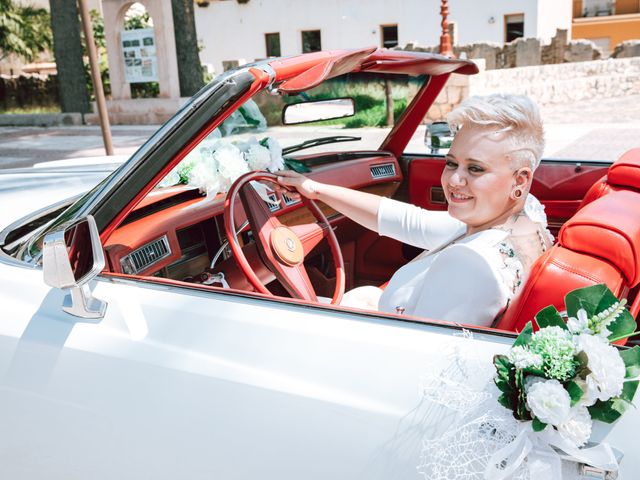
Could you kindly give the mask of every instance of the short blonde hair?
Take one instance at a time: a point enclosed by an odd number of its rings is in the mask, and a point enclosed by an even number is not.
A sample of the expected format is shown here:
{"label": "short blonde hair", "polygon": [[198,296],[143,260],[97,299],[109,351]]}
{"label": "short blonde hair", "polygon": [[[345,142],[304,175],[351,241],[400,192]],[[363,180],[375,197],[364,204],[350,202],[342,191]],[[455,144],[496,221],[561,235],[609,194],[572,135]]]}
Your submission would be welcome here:
{"label": "short blonde hair", "polygon": [[529,166],[535,171],[540,162],[544,149],[544,130],[542,120],[536,104],[527,96],[510,94],[493,94],[486,96],[476,96],[470,97],[463,102],[446,117],[452,128],[460,128],[466,125],[474,125],[493,129],[497,132],[504,132],[507,137],[513,144],[514,148],[510,153],[511,158],[521,164]]}

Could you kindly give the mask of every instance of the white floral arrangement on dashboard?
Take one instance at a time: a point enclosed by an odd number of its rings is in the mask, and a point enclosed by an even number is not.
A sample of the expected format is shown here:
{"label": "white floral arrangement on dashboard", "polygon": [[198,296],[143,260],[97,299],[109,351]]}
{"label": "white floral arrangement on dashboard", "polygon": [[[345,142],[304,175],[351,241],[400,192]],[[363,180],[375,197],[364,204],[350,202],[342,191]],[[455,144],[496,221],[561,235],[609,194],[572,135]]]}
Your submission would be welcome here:
{"label": "white floral arrangement on dashboard", "polygon": [[210,195],[227,192],[235,180],[242,175],[251,171],[259,171],[266,170],[270,172],[275,172],[284,168],[284,161],[282,155],[282,148],[277,140],[271,137],[266,137],[259,141],[254,136],[245,141],[232,142],[219,138],[203,141],[199,147],[190,152],[184,160],[166,176],[159,185],[161,187],[175,185],[181,183],[196,187],[203,193]]}
{"label": "white floral arrangement on dashboard", "polygon": [[534,317],[540,329],[534,333],[532,323],[528,322],[507,354],[494,356],[495,374],[494,381],[501,393],[497,401],[512,412],[514,417],[521,422],[518,433],[514,440],[492,456],[485,472],[486,479],[503,479],[515,472],[526,459],[532,478],[562,478],[560,453],[591,466],[609,471],[618,471],[618,464],[612,449],[606,444],[586,445],[591,436],[594,421],[612,423],[620,418],[633,399],[639,383],[637,378],[640,373],[640,346],[619,351],[612,343],[634,335],[635,321],[625,306],[626,300],[619,301],[605,285],[597,285],[571,291],[565,298],[568,318],[566,322],[554,306],[546,307]]}

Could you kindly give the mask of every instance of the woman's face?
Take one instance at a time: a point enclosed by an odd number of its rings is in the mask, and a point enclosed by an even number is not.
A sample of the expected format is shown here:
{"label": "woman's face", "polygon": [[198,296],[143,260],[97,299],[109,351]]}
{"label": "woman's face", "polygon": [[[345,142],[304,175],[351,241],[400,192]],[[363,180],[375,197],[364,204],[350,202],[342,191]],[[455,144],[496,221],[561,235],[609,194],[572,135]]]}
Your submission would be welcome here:
{"label": "woman's face", "polygon": [[517,181],[515,170],[508,155],[512,146],[502,133],[495,133],[488,129],[471,126],[461,128],[456,135],[446,159],[446,164],[441,177],[441,181],[448,204],[448,210],[450,215],[472,227],[479,227],[490,225],[514,207],[515,201],[511,196]]}

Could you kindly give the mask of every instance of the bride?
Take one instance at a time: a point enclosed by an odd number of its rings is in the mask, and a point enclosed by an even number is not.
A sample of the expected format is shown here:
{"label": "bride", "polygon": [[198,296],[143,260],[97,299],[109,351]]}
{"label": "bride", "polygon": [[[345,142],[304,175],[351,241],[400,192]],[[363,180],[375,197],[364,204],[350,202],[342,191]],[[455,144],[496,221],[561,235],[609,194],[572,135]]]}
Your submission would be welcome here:
{"label": "bride", "polygon": [[533,174],[540,161],[544,146],[544,135],[541,117],[535,104],[525,96],[497,95],[471,97],[448,115],[448,122],[459,130],[446,157],[441,180],[449,211],[431,211],[383,197],[314,181],[293,171],[278,171],[280,185],[295,188],[300,194],[323,202],[364,226],[382,235],[425,249],[423,253],[394,273],[386,288],[362,287],[347,292],[341,304],[359,307],[485,326],[493,325],[520,290],[536,258],[551,246],[552,238],[546,229],[546,218],[541,204],[529,193]]}

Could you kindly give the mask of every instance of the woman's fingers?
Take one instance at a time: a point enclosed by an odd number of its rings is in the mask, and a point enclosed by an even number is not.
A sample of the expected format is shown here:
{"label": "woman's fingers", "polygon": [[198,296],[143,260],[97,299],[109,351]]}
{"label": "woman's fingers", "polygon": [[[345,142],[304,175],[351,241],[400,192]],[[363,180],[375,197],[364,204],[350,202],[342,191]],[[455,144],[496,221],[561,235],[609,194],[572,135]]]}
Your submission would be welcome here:
{"label": "woman's fingers", "polygon": [[278,184],[283,187],[291,187],[301,194],[308,198],[314,199],[317,198],[317,192],[314,186],[315,182],[305,176],[290,170],[285,170],[276,172]]}
{"label": "woman's fingers", "polygon": [[280,195],[285,194],[289,196],[298,195],[297,191],[293,188],[288,188],[278,183],[274,183],[274,190],[280,194]]}
{"label": "woman's fingers", "polygon": [[296,172],[288,170],[282,170],[276,172],[277,178],[280,183],[288,185],[294,185],[302,181],[306,178]]}
{"label": "woman's fingers", "polygon": [[278,184],[279,183],[284,186],[299,187],[307,178],[295,172],[291,171],[279,171],[276,172]]}

